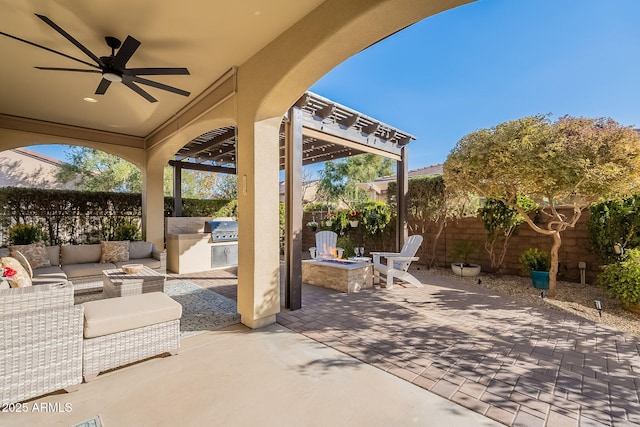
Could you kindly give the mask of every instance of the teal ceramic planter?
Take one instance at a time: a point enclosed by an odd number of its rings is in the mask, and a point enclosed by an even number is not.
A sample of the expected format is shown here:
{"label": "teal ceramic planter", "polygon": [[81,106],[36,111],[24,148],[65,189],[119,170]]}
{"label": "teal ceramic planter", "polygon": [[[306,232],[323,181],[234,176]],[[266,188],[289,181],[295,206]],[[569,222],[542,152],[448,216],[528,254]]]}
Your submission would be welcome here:
{"label": "teal ceramic planter", "polygon": [[531,271],[531,277],[534,288],[541,289],[549,289],[549,271]]}

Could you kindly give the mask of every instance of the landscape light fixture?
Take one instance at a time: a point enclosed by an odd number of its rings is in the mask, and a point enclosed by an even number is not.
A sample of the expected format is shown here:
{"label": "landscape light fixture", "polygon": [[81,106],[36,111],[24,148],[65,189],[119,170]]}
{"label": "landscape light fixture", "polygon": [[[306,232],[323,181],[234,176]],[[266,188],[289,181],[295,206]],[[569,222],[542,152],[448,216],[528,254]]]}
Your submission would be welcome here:
{"label": "landscape light fixture", "polygon": [[599,312],[599,316],[602,317],[602,312],[603,308],[602,304],[600,300],[595,300],[594,303],[595,307],[598,311]]}
{"label": "landscape light fixture", "polygon": [[544,290],[542,291],[541,292],[541,298],[544,299],[545,298],[545,294]]}

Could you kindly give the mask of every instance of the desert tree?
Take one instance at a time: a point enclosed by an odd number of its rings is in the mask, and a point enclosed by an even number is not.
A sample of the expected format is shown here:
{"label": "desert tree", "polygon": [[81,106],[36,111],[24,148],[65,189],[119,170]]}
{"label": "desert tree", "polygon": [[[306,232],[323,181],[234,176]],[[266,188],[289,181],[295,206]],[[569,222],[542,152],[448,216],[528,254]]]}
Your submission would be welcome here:
{"label": "desert tree", "polygon": [[[556,293],[556,278],[558,270],[558,257],[562,232],[575,226],[584,209],[601,199],[615,195],[628,194],[638,188],[640,165],[640,137],[633,128],[622,126],[610,118],[577,118],[565,116],[552,123],[548,116],[537,115],[503,123],[491,128],[475,131],[462,138],[449,155],[444,166],[444,178],[447,186],[459,191],[464,191],[499,200],[516,210],[534,231],[552,237],[549,296],[554,297]],[[547,217],[546,226],[541,226],[517,204],[518,195],[527,195],[539,205],[538,213]],[[571,206],[570,212],[558,210],[559,206]]]}

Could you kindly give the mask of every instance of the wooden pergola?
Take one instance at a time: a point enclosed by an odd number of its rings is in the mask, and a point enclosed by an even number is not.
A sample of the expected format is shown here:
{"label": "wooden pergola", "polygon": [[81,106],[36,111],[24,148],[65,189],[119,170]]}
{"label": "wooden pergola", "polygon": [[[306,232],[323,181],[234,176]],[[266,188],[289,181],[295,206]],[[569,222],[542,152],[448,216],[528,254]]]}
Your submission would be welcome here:
{"label": "wooden pergola", "polygon": [[[408,162],[408,149],[406,145],[416,137],[354,110],[307,91],[290,109],[282,122],[280,130],[280,169],[285,171],[286,216],[285,235],[285,307],[292,309],[301,308],[302,262],[302,166],[371,152],[397,161],[397,191],[398,209],[396,223],[396,248],[401,248],[407,236],[406,216],[407,212]],[[236,127],[226,127],[210,131],[192,140],[177,152],[174,160],[168,162],[174,169],[174,216],[181,216],[181,170],[186,169],[231,174],[236,174]]]}

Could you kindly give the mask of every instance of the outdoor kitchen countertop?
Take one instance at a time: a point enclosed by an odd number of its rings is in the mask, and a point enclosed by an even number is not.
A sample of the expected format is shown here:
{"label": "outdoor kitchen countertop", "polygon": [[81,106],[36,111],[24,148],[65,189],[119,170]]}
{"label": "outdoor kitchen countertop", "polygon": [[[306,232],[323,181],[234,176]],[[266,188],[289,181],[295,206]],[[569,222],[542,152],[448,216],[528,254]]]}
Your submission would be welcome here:
{"label": "outdoor kitchen countertop", "polygon": [[167,239],[186,240],[206,239],[210,239],[211,237],[211,233],[206,233],[202,232],[204,233],[186,233],[172,234],[168,234],[166,235]]}

